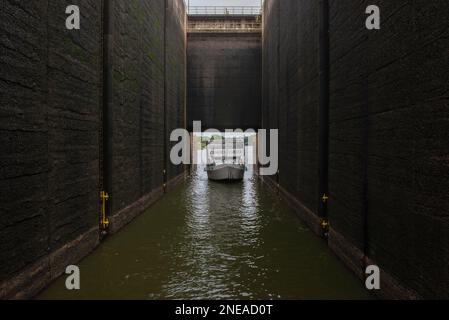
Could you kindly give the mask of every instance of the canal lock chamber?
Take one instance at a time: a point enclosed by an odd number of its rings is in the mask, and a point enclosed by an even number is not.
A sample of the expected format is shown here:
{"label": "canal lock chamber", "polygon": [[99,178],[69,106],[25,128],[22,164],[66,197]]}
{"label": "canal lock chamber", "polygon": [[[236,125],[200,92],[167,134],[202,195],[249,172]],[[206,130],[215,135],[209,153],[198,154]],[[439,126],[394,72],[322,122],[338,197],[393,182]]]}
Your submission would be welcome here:
{"label": "canal lock chamber", "polygon": [[[449,290],[446,173],[446,94],[440,82],[449,63],[443,54],[449,45],[445,40],[447,4],[379,3],[383,10],[394,13],[379,31],[364,29],[366,16],[361,4],[341,4],[334,1],[293,1],[265,0],[262,12],[201,11],[199,7],[188,15],[182,0],[132,1],[89,1],[79,3],[81,12],[88,11],[79,30],[65,30],[62,24],[66,7],[61,1],[49,1],[47,9],[27,3],[27,10],[19,10],[18,4],[8,3],[1,10],[2,30],[9,35],[0,42],[5,55],[2,92],[4,117],[0,122],[6,154],[2,157],[5,170],[0,178],[2,213],[0,263],[0,298],[48,297],[77,298],[55,288],[64,284],[58,278],[69,264],[80,264],[88,277],[87,286],[101,288],[96,297],[115,298],[311,298],[367,298],[364,288],[366,266],[377,265],[381,271],[381,289],[374,292],[381,298],[447,298]],[[240,184],[216,185],[205,179],[203,171],[170,163],[170,133],[179,127],[191,131],[194,120],[202,120],[203,129],[279,129],[279,170],[272,176],[249,175]],[[21,41],[22,25],[33,24],[26,41]],[[100,234],[105,230],[110,236],[100,245]],[[419,17],[409,29],[410,12]],[[111,282],[118,285],[118,291],[107,289]],[[96,295],[86,288],[85,299]],[[198,278],[204,272],[209,281]]]}

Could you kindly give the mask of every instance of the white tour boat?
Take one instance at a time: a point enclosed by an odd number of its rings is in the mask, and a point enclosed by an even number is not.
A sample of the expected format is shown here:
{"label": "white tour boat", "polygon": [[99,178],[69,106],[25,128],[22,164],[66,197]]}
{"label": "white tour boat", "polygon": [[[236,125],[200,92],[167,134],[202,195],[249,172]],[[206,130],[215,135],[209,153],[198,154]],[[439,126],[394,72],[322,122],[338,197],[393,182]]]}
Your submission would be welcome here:
{"label": "white tour boat", "polygon": [[221,138],[223,139],[214,140],[209,143],[207,148],[208,150],[208,163],[206,169],[209,179],[215,181],[238,181],[243,180],[246,168],[245,163],[245,143],[244,138]]}

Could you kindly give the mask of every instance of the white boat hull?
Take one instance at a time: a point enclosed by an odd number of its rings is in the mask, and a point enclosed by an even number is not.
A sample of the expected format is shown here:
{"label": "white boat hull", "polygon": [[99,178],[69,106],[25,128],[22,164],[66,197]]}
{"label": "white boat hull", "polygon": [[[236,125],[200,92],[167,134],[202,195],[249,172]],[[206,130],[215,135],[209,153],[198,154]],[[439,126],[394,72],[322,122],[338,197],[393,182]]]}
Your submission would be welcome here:
{"label": "white boat hull", "polygon": [[236,181],[243,180],[245,171],[245,167],[242,165],[221,164],[207,169],[208,177],[210,180],[217,181]]}

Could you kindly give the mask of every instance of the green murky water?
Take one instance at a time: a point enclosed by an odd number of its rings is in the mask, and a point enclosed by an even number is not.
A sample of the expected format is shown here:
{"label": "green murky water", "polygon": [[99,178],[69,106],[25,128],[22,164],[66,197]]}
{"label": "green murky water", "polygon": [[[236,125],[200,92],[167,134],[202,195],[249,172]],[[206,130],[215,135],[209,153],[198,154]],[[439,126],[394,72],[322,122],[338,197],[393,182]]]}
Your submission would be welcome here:
{"label": "green murky water", "polygon": [[42,299],[365,299],[369,297],[362,285],[329,250],[324,242],[316,237],[295,215],[285,204],[270,193],[249,172],[243,183],[223,184],[208,181],[207,176],[201,169],[189,181],[166,196],[119,233],[109,238],[92,254],[80,263],[81,277],[81,291],[68,291],[65,287],[65,278],[60,278],[37,298]]}

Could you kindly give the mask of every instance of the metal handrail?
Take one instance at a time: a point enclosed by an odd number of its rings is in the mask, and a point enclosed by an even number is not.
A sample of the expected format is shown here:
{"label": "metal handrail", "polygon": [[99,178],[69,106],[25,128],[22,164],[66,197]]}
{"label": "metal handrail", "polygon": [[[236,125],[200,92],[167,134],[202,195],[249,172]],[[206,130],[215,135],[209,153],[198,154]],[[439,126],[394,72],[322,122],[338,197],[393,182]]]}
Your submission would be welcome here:
{"label": "metal handrail", "polygon": [[188,9],[188,14],[191,15],[260,15],[262,12],[262,8],[259,6],[189,6]]}

